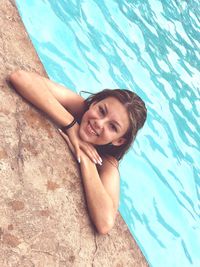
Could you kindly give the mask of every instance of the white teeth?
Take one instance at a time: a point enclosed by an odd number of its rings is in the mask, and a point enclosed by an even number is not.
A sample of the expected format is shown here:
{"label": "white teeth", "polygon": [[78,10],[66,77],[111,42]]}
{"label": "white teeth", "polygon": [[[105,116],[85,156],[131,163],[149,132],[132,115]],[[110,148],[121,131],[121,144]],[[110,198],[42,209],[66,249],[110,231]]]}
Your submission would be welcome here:
{"label": "white teeth", "polygon": [[89,127],[88,128],[91,133],[97,135],[97,134],[92,128],[90,124],[88,125]]}

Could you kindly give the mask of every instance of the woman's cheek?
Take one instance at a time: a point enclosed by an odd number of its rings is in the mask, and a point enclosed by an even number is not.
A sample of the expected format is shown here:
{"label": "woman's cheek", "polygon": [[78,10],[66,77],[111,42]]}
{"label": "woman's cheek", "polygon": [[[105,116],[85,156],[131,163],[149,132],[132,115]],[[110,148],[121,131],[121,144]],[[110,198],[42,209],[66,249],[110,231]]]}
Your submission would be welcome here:
{"label": "woman's cheek", "polygon": [[113,138],[112,140],[112,137],[108,131],[107,131],[105,132],[104,133],[103,138],[105,141],[105,143],[109,143],[112,142]]}

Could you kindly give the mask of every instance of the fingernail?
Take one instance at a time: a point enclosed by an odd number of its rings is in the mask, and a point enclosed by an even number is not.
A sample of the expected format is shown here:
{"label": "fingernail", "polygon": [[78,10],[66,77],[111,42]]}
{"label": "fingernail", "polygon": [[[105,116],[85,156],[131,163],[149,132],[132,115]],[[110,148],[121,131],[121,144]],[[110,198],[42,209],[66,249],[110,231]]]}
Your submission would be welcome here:
{"label": "fingernail", "polygon": [[102,160],[103,159],[99,158],[100,162],[102,162]]}
{"label": "fingernail", "polygon": [[76,159],[78,160],[78,163],[80,163],[80,158]]}
{"label": "fingernail", "polygon": [[59,130],[57,131],[62,132],[60,128],[57,129]]}
{"label": "fingernail", "polygon": [[93,161],[96,165],[97,163],[97,162],[94,158]]}
{"label": "fingernail", "polygon": [[102,165],[102,163],[100,162],[97,163],[100,165]]}

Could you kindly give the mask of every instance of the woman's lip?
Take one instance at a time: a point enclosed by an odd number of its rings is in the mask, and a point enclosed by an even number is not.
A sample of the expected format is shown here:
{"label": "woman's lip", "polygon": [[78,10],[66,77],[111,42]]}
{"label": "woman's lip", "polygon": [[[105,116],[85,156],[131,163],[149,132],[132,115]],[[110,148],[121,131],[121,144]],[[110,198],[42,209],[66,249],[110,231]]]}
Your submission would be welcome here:
{"label": "woman's lip", "polygon": [[91,122],[88,122],[87,126],[86,129],[87,127],[87,132],[90,134],[97,136],[98,136],[98,133],[95,131],[90,123]]}

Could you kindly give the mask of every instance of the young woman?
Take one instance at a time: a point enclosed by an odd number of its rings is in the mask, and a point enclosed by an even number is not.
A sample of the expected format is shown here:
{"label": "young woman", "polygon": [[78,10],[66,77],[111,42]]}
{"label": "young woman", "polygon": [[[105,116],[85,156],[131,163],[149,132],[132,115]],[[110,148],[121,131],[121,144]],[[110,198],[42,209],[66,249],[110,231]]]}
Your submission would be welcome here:
{"label": "young woman", "polygon": [[112,90],[107,89],[96,94],[92,94],[88,99],[84,100],[81,96],[66,88],[36,74],[20,70],[11,74],[9,78],[18,93],[38,108],[43,111],[52,119],[57,123],[62,130],[59,131],[69,146],[74,155],[79,162],[90,216],[98,232],[105,235],[113,226],[118,208],[119,196],[119,181],[118,162],[123,156],[130,146],[138,131],[143,125],[146,119],[146,108],[144,103],[139,96],[128,90],[122,90],[118,89]]}

